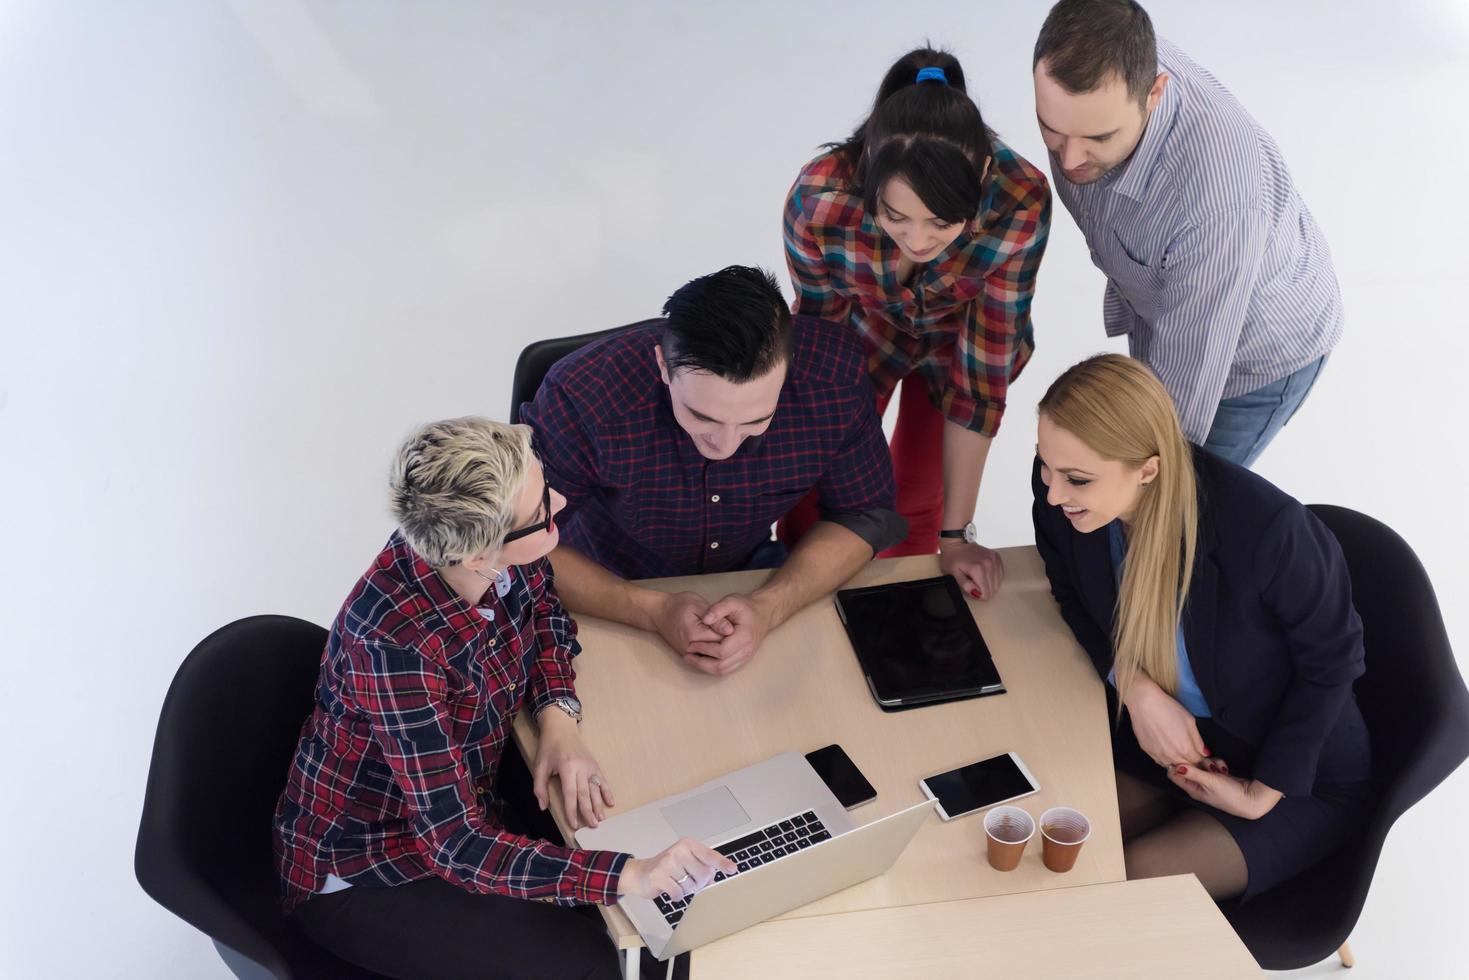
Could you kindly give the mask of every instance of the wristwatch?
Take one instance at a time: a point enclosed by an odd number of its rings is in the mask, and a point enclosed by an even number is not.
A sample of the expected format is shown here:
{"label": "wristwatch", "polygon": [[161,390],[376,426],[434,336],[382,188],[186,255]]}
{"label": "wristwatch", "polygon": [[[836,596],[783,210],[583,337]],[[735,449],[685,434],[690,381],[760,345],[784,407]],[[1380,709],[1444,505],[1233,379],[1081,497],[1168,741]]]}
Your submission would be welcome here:
{"label": "wristwatch", "polygon": [[548,703],[547,707],[555,707],[566,713],[579,725],[582,720],[582,705],[576,698],[563,696],[555,698]]}
{"label": "wristwatch", "polygon": [[972,544],[978,544],[977,530],[974,523],[970,522],[961,529],[951,530],[941,530],[939,533],[940,538],[947,539],[962,539],[966,542]]}

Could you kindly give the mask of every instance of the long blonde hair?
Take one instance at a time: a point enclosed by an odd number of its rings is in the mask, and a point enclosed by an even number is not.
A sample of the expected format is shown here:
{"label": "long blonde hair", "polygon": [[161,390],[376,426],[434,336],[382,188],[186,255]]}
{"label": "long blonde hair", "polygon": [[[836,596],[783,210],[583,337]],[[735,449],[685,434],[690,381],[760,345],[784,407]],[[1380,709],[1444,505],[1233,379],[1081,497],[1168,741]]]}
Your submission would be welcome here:
{"label": "long blonde hair", "polygon": [[1038,406],[1041,413],[1106,459],[1120,461],[1135,471],[1156,455],[1158,459],[1158,477],[1144,485],[1128,529],[1128,549],[1116,607],[1113,642],[1116,689],[1122,699],[1140,671],[1173,695],[1178,685],[1176,635],[1190,587],[1197,540],[1198,503],[1191,447],[1185,440],[1170,396],[1156,376],[1141,362],[1121,355],[1104,353],[1071,367],[1053,383]]}

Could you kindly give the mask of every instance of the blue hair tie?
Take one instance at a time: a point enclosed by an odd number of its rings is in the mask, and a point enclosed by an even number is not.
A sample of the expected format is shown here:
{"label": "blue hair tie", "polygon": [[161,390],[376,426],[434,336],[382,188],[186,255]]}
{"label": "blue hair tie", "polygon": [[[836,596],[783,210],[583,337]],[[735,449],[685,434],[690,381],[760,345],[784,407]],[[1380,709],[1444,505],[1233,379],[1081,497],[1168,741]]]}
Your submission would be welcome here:
{"label": "blue hair tie", "polygon": [[948,81],[944,69],[940,67],[926,67],[918,71],[915,80],[915,84],[927,81],[937,81],[947,85]]}

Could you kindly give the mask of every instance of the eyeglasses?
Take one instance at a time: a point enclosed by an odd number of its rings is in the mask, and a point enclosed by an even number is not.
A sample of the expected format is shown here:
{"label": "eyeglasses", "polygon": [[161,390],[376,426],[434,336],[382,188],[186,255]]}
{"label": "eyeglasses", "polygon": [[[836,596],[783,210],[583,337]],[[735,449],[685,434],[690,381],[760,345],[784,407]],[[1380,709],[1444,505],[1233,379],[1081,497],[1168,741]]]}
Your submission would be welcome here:
{"label": "eyeglasses", "polygon": [[[503,543],[508,544],[519,539],[549,528],[552,520],[550,501],[550,493],[551,489],[548,481],[543,481],[543,498],[539,513],[544,515],[543,519],[528,526],[510,531],[504,536]],[[544,480],[544,468],[542,471]]]}

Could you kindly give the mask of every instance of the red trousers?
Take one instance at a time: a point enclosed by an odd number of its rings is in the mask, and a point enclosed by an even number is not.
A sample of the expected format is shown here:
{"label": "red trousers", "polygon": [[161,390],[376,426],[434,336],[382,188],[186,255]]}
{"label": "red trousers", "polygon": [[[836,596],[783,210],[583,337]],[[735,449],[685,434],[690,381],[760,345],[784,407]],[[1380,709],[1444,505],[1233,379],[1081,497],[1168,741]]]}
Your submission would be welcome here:
{"label": "red trousers", "polygon": [[[897,510],[908,522],[910,532],[905,540],[882,552],[878,557],[894,557],[937,553],[943,516],[942,452],[945,420],[942,414],[933,406],[922,378],[915,372],[901,381],[898,392],[898,415],[889,448],[896,480]],[[778,538],[791,549],[819,519],[818,492],[812,491],[780,521],[777,527]],[[877,413],[882,416],[888,407],[889,397],[877,397]]]}

